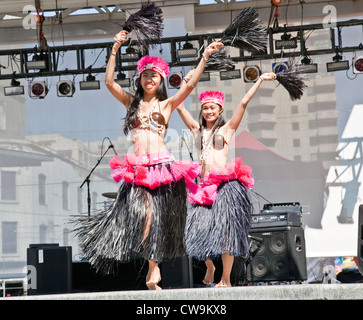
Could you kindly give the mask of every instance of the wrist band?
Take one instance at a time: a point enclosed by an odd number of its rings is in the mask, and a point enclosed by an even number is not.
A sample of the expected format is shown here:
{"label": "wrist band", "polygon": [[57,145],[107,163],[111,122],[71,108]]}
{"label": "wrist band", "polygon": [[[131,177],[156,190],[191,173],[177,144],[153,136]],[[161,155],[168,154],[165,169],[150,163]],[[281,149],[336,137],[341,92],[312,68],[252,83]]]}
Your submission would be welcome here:
{"label": "wrist band", "polygon": [[184,76],[183,79],[186,83],[188,83],[190,79],[186,79]]}

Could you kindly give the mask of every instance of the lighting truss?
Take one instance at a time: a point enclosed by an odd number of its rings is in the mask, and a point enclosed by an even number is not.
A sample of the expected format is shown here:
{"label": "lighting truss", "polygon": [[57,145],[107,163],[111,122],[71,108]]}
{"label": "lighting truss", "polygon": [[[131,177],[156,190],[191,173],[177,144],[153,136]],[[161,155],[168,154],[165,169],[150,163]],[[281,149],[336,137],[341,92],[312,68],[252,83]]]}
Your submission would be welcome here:
{"label": "lighting truss", "polygon": [[[27,48],[0,50],[0,58],[7,55],[4,59],[15,57],[19,63],[19,71],[16,78],[29,78],[53,76],[88,74],[89,70],[86,66],[85,58],[87,50],[104,49],[108,56],[112,52],[113,41],[111,42],[82,44],[72,45],[48,47],[46,51],[39,52],[41,48]],[[288,26],[273,28],[269,28],[267,33],[269,43],[267,52],[259,54],[251,54],[242,50],[235,50],[237,53],[230,57],[234,63],[261,60],[276,60],[281,58],[281,51],[275,52],[275,41],[274,36],[288,34],[297,33],[295,39],[299,39],[299,49],[289,52],[285,52],[284,56],[287,58],[304,56],[306,54],[310,56],[318,55],[335,54],[336,50],[336,34],[338,29],[342,27],[348,28],[360,25],[363,26],[363,20],[340,21],[336,22],[337,28],[329,28],[331,45],[325,48],[314,50],[306,50],[304,35],[308,31],[321,30],[326,28],[323,24],[319,24]],[[161,45],[166,44],[170,45],[171,59],[167,61],[170,67],[182,67],[186,66],[195,67],[195,59],[180,59],[177,48],[179,43],[192,42],[198,42],[200,48],[208,43],[211,38],[217,39],[221,38],[222,33],[213,33],[215,34],[192,35],[180,37],[171,37],[161,39]],[[59,70],[58,65],[58,57],[65,52],[73,52],[76,54],[76,60],[72,60],[76,63],[75,67],[64,68],[64,70]],[[123,63],[132,58],[135,61],[140,58],[140,53],[131,52],[132,56],[125,56],[120,54],[119,61],[121,64],[120,71],[135,71],[135,64],[129,63]],[[33,60],[28,62],[28,57],[41,54],[46,56],[39,65],[37,60],[32,64]],[[361,48],[357,46],[339,48],[339,52],[358,52]],[[105,73],[106,66],[91,69],[93,73]],[[5,69],[0,76],[0,80],[8,79],[12,79],[12,73],[5,74]],[[29,66],[39,68],[44,68],[44,63],[49,65],[44,69],[38,69],[40,72],[30,72]],[[127,41],[122,45],[127,48],[131,43]],[[142,55],[148,54],[148,52],[143,52]],[[131,47],[135,47],[133,42]],[[340,64],[346,64],[346,62]]]}

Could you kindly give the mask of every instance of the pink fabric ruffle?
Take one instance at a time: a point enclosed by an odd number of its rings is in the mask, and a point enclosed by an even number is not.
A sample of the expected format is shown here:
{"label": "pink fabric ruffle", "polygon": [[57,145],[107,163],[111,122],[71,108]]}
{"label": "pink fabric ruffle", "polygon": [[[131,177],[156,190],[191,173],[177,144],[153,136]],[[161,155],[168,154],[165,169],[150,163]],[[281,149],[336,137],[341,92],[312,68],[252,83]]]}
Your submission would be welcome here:
{"label": "pink fabric ruffle", "polygon": [[152,165],[148,165],[139,163],[136,165],[118,156],[111,158],[109,163],[112,171],[111,175],[115,182],[118,183],[123,179],[129,183],[133,182],[137,185],[141,185],[149,188],[154,189],[163,184],[169,184],[170,182],[177,181],[184,178],[187,187],[190,192],[196,192],[198,185],[192,180],[201,175],[201,167],[198,163],[191,161],[174,161],[170,156],[170,162],[168,162],[170,168],[170,172],[165,164],[165,157],[160,160],[160,164],[153,160]]}
{"label": "pink fabric ruffle", "polygon": [[234,159],[223,168],[212,169],[209,173],[201,179],[201,182],[196,191],[197,192],[190,192],[188,195],[188,200],[193,204],[195,203],[203,205],[212,205],[217,197],[217,189],[220,183],[232,180],[238,180],[248,188],[252,188],[254,184],[254,179],[252,176],[252,167],[243,164],[243,159],[240,157]]}

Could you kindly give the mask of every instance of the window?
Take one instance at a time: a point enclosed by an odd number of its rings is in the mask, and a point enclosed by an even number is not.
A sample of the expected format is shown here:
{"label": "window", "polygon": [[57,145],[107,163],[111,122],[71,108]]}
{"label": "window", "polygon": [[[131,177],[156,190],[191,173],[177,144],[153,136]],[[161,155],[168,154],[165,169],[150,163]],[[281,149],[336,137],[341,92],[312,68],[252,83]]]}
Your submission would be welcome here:
{"label": "window", "polygon": [[41,205],[45,205],[46,203],[46,176],[42,174],[39,174],[38,178],[39,194],[39,204]]}
{"label": "window", "polygon": [[69,208],[69,186],[68,182],[64,181],[62,183],[62,190],[63,208],[64,210],[68,210]]}
{"label": "window", "polygon": [[300,147],[300,139],[293,139],[293,146],[296,147]]}
{"label": "window", "polygon": [[78,201],[78,213],[82,213],[83,207],[83,189],[79,188],[77,189]]}
{"label": "window", "polygon": [[2,171],[1,174],[1,200],[5,200],[14,201],[16,200],[16,172],[10,171]]}
{"label": "window", "polygon": [[17,253],[17,222],[2,222],[2,253],[5,254],[13,254]]}
{"label": "window", "polygon": [[298,131],[299,129],[299,123],[297,122],[293,122],[292,125],[292,130],[294,131]]}

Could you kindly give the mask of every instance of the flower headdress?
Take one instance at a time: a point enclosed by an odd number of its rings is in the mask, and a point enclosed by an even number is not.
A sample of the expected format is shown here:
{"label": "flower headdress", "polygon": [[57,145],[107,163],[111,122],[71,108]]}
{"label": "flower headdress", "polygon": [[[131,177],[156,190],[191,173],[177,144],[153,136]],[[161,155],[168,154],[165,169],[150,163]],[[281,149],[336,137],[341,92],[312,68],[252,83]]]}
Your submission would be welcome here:
{"label": "flower headdress", "polygon": [[205,91],[199,94],[199,99],[203,105],[206,103],[210,102],[218,104],[222,107],[223,107],[224,99],[224,94],[220,92],[216,91]]}
{"label": "flower headdress", "polygon": [[170,69],[168,63],[166,63],[163,59],[159,57],[155,57],[146,55],[139,60],[137,65],[137,69],[139,73],[139,75],[146,70],[152,70],[157,72],[158,73],[165,79],[168,74],[170,73]]}

